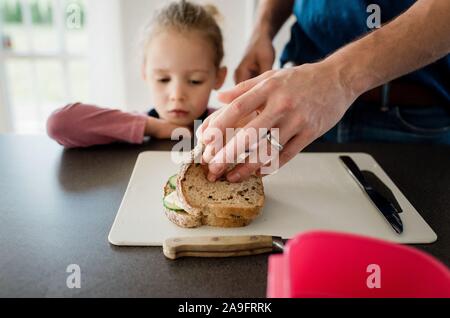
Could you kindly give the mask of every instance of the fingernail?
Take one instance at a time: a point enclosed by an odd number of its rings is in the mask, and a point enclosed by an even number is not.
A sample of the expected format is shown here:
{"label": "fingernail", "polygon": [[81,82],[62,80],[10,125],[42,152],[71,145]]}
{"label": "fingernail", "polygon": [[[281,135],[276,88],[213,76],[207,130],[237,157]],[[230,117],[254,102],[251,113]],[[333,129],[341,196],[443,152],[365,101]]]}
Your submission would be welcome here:
{"label": "fingernail", "polygon": [[215,182],[216,179],[215,175],[211,174],[213,173],[208,173],[207,179],[209,180],[207,181],[214,182]]}
{"label": "fingernail", "polygon": [[240,181],[241,177],[241,175],[239,173],[235,172],[236,173],[231,173],[231,174],[227,176],[228,181],[232,182],[236,182]]}

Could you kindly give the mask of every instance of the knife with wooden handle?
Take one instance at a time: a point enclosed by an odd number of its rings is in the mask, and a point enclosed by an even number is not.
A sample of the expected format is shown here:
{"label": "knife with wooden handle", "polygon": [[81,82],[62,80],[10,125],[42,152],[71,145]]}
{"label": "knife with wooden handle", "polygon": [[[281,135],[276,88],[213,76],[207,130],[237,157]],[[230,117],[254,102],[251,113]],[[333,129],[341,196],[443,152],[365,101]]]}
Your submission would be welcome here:
{"label": "knife with wooden handle", "polygon": [[260,235],[255,235],[251,236],[216,236],[194,237],[182,237],[166,239],[163,244],[163,252],[166,257],[170,259],[176,259],[182,257],[228,257],[254,255],[258,254],[267,253],[282,252],[284,247],[284,243],[281,237]]}

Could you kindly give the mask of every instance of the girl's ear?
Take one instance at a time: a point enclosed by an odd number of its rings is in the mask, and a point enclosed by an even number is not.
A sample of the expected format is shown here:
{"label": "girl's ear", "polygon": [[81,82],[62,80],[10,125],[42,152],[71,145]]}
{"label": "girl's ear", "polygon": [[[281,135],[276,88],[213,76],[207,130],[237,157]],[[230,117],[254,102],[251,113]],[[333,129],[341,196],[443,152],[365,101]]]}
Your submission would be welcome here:
{"label": "girl's ear", "polygon": [[225,67],[220,67],[217,72],[216,78],[216,82],[214,88],[215,90],[219,90],[223,85],[225,81],[227,73],[227,68]]}

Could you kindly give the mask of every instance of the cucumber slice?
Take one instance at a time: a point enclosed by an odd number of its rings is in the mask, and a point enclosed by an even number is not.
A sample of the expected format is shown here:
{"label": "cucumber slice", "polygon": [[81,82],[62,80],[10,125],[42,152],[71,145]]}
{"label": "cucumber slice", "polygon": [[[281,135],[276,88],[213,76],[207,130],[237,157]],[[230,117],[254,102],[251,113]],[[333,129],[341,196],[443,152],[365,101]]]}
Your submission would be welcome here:
{"label": "cucumber slice", "polygon": [[177,175],[174,175],[170,177],[169,180],[169,184],[171,188],[175,190],[176,188],[176,183]]}
{"label": "cucumber slice", "polygon": [[182,206],[181,203],[178,198],[176,191],[173,191],[163,199],[163,203],[166,208],[175,211],[183,211],[184,209],[180,207]]}

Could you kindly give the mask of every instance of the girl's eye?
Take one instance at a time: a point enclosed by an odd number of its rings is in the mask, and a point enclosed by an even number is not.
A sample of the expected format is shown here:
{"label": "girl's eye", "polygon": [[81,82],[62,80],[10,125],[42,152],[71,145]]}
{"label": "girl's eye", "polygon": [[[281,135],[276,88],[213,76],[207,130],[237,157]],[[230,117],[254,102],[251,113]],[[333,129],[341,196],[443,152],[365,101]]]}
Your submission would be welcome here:
{"label": "girl's eye", "polygon": [[190,80],[190,83],[194,85],[199,85],[203,83],[203,81],[197,80]]}
{"label": "girl's eye", "polygon": [[168,83],[170,80],[170,78],[161,78],[157,80],[158,82],[163,83]]}

